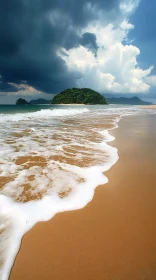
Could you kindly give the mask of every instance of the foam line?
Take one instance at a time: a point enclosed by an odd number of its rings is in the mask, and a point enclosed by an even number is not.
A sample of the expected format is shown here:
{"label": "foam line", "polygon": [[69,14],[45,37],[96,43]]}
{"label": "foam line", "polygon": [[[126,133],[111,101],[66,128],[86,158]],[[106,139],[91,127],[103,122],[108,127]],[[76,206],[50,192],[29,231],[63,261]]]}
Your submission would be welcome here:
{"label": "foam line", "polygon": [[100,144],[101,148],[108,151],[110,158],[109,162],[105,162],[103,166],[94,166],[85,168],[81,168],[76,166],[72,166],[64,164],[66,170],[74,172],[79,176],[83,177],[86,181],[75,187],[71,195],[61,200],[56,194],[55,192],[45,196],[39,201],[33,201],[26,203],[15,203],[12,199],[7,197],[3,195],[0,196],[0,211],[2,218],[7,216],[9,221],[10,227],[9,226],[7,234],[2,236],[3,246],[4,246],[3,251],[8,254],[7,259],[3,268],[0,275],[0,279],[7,280],[16,255],[20,247],[22,236],[29,230],[39,221],[46,221],[52,218],[56,213],[66,211],[78,209],[82,208],[87,205],[87,203],[91,201],[93,197],[95,188],[100,184],[104,184],[108,182],[108,180],[104,174],[103,176],[103,172],[107,171],[118,160],[118,156],[117,149],[108,145],[109,144],[105,143],[113,140],[108,131],[103,131],[99,133],[103,133],[105,140]]}
{"label": "foam line", "polygon": [[60,117],[71,116],[85,113],[89,111],[87,108],[81,108],[79,109],[52,109],[54,110],[48,109],[41,109],[40,111],[34,112],[23,113],[11,114],[0,114],[0,121],[1,123],[8,122],[15,122],[31,120],[38,119],[47,119],[53,117]]}
{"label": "foam line", "polygon": [[[103,121],[107,126],[112,124],[112,129],[117,128],[121,116],[126,115],[133,114],[141,110],[136,107],[128,107],[128,111],[124,108],[116,108],[110,107],[101,109],[94,110],[83,108],[56,109],[52,110],[48,109],[35,112],[11,114],[0,114],[1,129],[0,130],[0,141],[1,145],[0,156],[0,172],[2,177],[12,176],[12,180],[7,182],[1,191],[0,200],[0,257],[2,261],[2,266],[0,272],[0,280],[8,280],[9,274],[20,246],[23,235],[34,226],[37,222],[50,220],[56,213],[83,208],[93,199],[95,188],[99,185],[108,183],[108,178],[103,174],[108,170],[118,161],[118,150],[108,144],[115,139],[110,133],[110,129],[104,129]],[[31,182],[31,196],[36,197],[38,193],[44,193],[40,200],[31,200],[25,203],[16,199],[23,195],[24,185],[27,181],[29,177],[33,178]],[[38,165],[33,164],[27,169],[24,163],[18,164],[18,159],[33,155]],[[63,198],[57,194],[70,190],[69,194]],[[22,121],[25,121],[24,128]],[[87,163],[88,158],[92,159]],[[58,156],[63,160],[58,160]],[[65,187],[70,186],[69,190]]]}

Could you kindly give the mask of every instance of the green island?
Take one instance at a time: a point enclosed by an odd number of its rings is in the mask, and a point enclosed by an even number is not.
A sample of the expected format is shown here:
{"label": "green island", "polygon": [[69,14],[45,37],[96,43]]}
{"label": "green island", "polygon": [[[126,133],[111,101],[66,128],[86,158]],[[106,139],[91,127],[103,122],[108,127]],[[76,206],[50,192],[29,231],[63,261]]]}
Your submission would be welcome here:
{"label": "green island", "polygon": [[92,105],[101,104],[105,105],[108,104],[106,100],[102,95],[95,91],[88,88],[70,88],[72,89],[67,89],[56,95],[51,102],[53,104],[79,104]]}
{"label": "green island", "polygon": [[30,105],[30,102],[29,102],[22,98],[20,98],[16,101],[16,105]]}

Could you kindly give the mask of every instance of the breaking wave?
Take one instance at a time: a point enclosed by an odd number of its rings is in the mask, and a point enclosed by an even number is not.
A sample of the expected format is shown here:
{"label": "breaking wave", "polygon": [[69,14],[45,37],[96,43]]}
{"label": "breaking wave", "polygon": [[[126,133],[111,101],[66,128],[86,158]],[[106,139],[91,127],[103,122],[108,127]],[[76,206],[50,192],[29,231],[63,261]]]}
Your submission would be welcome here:
{"label": "breaking wave", "polygon": [[84,207],[93,198],[95,189],[98,185],[107,183],[108,179],[103,173],[111,168],[118,160],[118,152],[116,148],[107,144],[115,139],[110,135],[110,131],[118,126],[117,124],[121,116],[133,114],[141,110],[135,106],[118,108],[110,106],[106,107],[91,106],[78,108],[73,106],[68,108],[61,108],[47,109],[34,112],[26,112],[10,114],[0,114],[0,206],[0,280],[7,280],[16,255],[19,249],[23,235],[39,221],[45,221],[50,219],[58,212],[77,209]]}
{"label": "breaking wave", "polygon": [[23,113],[11,114],[0,114],[0,121],[1,123],[6,122],[16,122],[29,120],[36,119],[47,119],[53,117],[59,117],[72,116],[85,113],[89,111],[87,108],[82,108],[84,109],[79,108],[81,109],[52,109],[54,110],[48,109],[41,109],[40,111],[34,112]]}

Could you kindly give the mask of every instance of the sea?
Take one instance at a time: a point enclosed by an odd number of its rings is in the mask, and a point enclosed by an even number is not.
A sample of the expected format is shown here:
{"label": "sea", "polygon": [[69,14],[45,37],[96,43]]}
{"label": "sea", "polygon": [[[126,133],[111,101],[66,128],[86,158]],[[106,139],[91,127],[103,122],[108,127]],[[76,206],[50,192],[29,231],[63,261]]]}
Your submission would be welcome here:
{"label": "sea", "polygon": [[20,246],[23,235],[35,225],[38,221],[46,221],[52,218],[56,213],[83,208],[89,202],[93,199],[95,188],[99,185],[104,185],[109,181],[104,172],[108,170],[118,161],[119,157],[117,148],[112,145],[114,138],[111,134],[112,129],[117,129],[120,119],[125,116],[137,114],[155,114],[155,109],[142,109],[138,106],[120,105],[96,105],[92,106],[76,105],[27,105],[23,106],[9,105],[0,105],[0,280],[8,280],[9,274]]}

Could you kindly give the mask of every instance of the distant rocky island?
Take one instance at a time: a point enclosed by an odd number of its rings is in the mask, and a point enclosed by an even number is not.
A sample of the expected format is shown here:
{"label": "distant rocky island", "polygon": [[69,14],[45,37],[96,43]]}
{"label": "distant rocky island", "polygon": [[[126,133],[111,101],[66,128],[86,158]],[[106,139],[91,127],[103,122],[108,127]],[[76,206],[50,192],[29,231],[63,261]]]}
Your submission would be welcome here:
{"label": "distant rocky island", "polygon": [[34,105],[37,105],[46,104],[44,105],[49,104],[51,103],[51,100],[47,100],[42,98],[38,98],[40,99],[32,100],[29,102]]}
{"label": "distant rocky island", "polygon": [[20,98],[16,101],[16,105],[30,105],[31,103],[22,98]]}
{"label": "distant rocky island", "polygon": [[93,105],[100,104],[111,104],[140,105],[152,105],[152,103],[151,102],[147,102],[142,100],[136,96],[130,98],[124,97],[104,97],[100,94],[97,92],[87,88],[81,88],[83,89],[75,88],[71,88],[73,89],[68,89],[60,93],[55,96],[54,97],[52,101],[41,98],[35,100],[31,100],[30,102],[22,98],[20,98],[16,101],[16,105],[32,105],[61,104],[89,104]]}
{"label": "distant rocky island", "polygon": [[142,100],[136,96],[130,98],[122,97],[114,97],[106,98],[107,102],[110,104],[118,104],[133,105],[152,105],[152,103],[148,102]]}
{"label": "distant rocky island", "polygon": [[51,102],[51,100],[48,100],[40,98],[35,100],[32,100],[28,102],[28,101],[22,98],[20,98],[16,101],[16,105],[39,105],[50,104]]}
{"label": "distant rocky island", "polygon": [[63,91],[55,96],[52,101],[51,103],[54,104],[78,104],[93,105],[100,104],[104,105],[108,104],[106,100],[102,95],[95,91],[88,88],[72,88]]}

